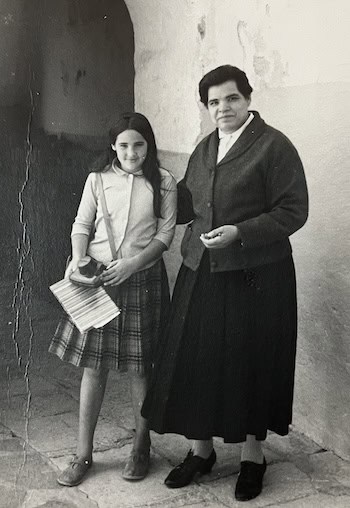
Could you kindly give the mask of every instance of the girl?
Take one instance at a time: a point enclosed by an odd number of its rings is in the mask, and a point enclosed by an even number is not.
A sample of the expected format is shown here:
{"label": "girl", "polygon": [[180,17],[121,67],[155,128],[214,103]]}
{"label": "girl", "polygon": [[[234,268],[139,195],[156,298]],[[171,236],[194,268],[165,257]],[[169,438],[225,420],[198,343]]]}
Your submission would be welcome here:
{"label": "girl", "polygon": [[[104,394],[109,368],[130,373],[131,391],[136,430],[132,451],[123,471],[123,477],[128,480],[141,480],[147,475],[149,464],[150,438],[147,422],[140,414],[146,391],[161,319],[169,299],[168,283],[161,254],[169,247],[175,231],[176,215],[176,181],[167,171],[159,167],[156,144],[151,126],[146,118],[138,113],[124,114],[110,133],[112,150],[116,153],[116,157],[102,169],[90,173],[87,179],[78,211],[72,230],[72,259],[66,271],[66,277],[76,268],[79,261],[86,254],[108,266],[101,276],[104,286],[121,311],[120,315],[102,328],[81,334],[66,315],[59,324],[49,350],[63,360],[84,368],[81,384],[78,440],[76,454],[71,463],[58,478],[58,483],[67,486],[74,486],[80,484],[92,463],[93,437]],[[95,175],[100,170],[118,258],[113,261]],[[93,239],[89,236],[93,226],[95,231]]]}

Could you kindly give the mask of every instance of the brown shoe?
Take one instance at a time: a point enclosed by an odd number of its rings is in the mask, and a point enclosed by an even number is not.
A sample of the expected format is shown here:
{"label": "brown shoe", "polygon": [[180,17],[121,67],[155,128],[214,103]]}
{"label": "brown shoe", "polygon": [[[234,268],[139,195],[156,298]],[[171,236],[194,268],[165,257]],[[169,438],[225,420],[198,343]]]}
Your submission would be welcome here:
{"label": "brown shoe", "polygon": [[57,479],[57,482],[61,485],[69,487],[77,486],[81,483],[92,464],[92,458],[88,459],[80,458],[75,456],[72,460],[69,466],[61,473]]}
{"label": "brown shoe", "polygon": [[133,449],[126,463],[123,471],[122,476],[125,480],[134,481],[140,480],[144,479],[147,475],[149,470],[150,456],[149,451],[139,452]]}

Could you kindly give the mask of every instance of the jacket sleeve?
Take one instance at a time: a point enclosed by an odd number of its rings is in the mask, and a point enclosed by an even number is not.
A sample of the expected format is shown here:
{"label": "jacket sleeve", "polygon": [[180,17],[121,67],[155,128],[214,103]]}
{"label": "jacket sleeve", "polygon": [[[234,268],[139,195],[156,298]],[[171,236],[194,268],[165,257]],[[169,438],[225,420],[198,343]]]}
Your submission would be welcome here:
{"label": "jacket sleeve", "polygon": [[192,196],[186,184],[186,180],[184,177],[177,185],[177,221],[176,219],[177,224],[185,224],[191,221],[195,218],[192,201]]}
{"label": "jacket sleeve", "polygon": [[284,135],[271,146],[267,162],[266,185],[266,211],[258,216],[236,224],[240,232],[242,247],[257,247],[277,242],[287,238],[303,226],[308,216],[308,192],[302,163],[296,149]]}

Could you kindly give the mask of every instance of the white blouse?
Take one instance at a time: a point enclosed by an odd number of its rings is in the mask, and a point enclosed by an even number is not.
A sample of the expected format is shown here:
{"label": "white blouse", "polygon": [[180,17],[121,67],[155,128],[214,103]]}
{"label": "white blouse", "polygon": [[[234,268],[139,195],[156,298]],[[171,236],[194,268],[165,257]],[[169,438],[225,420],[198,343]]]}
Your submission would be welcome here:
{"label": "white blouse", "polygon": [[250,113],[245,123],[238,129],[232,133],[226,134],[219,129],[218,133],[219,137],[219,144],[217,158],[217,163],[221,161],[230,149],[238,139],[245,129],[253,119],[254,115]]}

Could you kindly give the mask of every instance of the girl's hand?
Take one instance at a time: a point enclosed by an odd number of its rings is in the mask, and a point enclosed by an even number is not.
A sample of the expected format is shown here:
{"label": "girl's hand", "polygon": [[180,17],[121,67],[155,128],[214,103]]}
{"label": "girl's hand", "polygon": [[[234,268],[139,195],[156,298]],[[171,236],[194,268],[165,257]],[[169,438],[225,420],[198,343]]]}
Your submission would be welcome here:
{"label": "girl's hand", "polygon": [[66,267],[64,278],[69,278],[69,277],[74,270],[76,270],[78,263],[80,259],[76,258],[75,260],[73,257],[67,266],[67,269]]}
{"label": "girl's hand", "polygon": [[239,231],[237,227],[233,225],[225,225],[217,228],[207,233],[200,234],[200,238],[206,248],[211,249],[220,249],[224,248],[228,246],[232,243],[240,238]]}
{"label": "girl's hand", "polygon": [[115,286],[120,284],[127,280],[129,277],[137,271],[136,264],[130,259],[120,259],[111,262],[103,272],[101,276],[104,285],[109,286]]}

